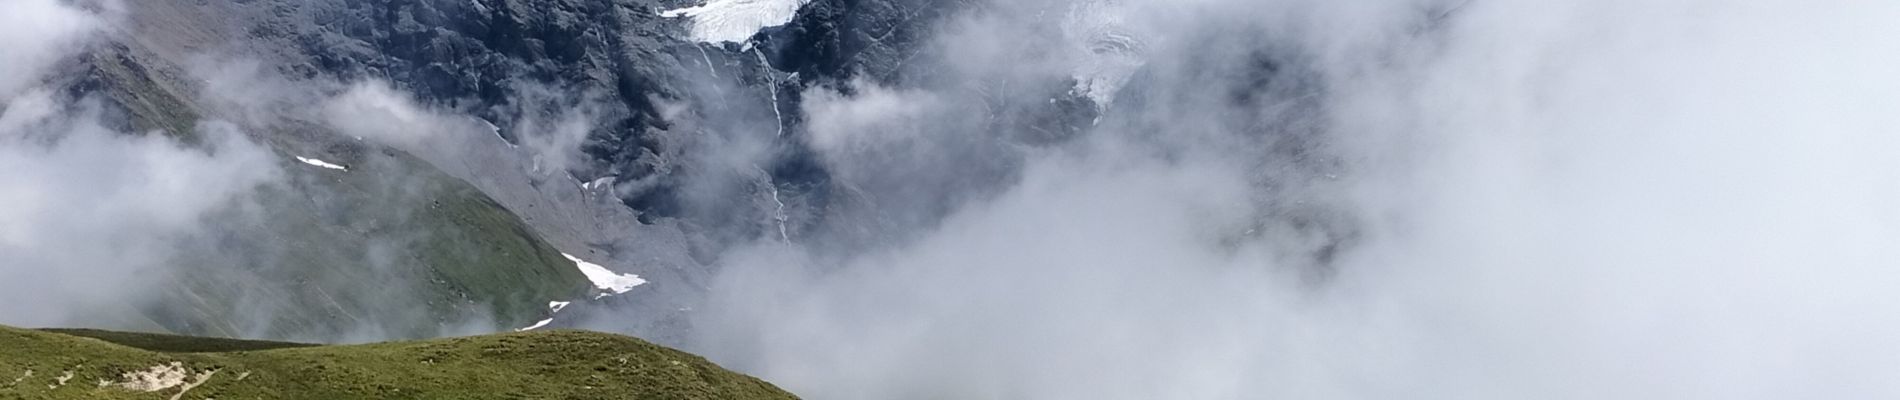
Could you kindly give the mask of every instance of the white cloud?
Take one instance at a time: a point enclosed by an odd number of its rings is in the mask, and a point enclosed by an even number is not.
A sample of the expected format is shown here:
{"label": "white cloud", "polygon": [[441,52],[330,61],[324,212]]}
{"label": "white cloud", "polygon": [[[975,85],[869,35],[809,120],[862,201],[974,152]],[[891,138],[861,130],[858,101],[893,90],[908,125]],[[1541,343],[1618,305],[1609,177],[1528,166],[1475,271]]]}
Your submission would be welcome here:
{"label": "white cloud", "polygon": [[87,113],[53,115],[26,133],[10,132],[0,138],[0,195],[8,206],[0,210],[0,259],[8,260],[0,271],[0,322],[35,326],[99,324],[107,311],[158,292],[156,287],[145,286],[164,276],[179,239],[205,233],[205,218],[248,197],[257,187],[280,179],[280,173],[269,151],[249,141],[229,125],[211,124],[199,128],[207,142],[204,148],[188,147],[161,135],[136,136],[107,130],[96,125]]}
{"label": "white cloud", "polygon": [[[476,132],[472,125],[465,123],[449,123],[448,118],[426,109],[419,105],[407,94],[391,88],[385,81],[365,81],[351,86],[345,91],[324,102],[322,114],[326,122],[346,134],[356,136],[410,151],[417,151],[432,140],[449,136],[457,132]],[[452,128],[459,126],[468,129],[457,130]]]}
{"label": "white cloud", "polygon": [[77,47],[81,46],[89,36],[104,27],[99,17],[56,0],[10,0],[4,7],[6,12],[0,12],[0,99],[8,99],[37,84],[44,76],[42,72]]}
{"label": "white cloud", "polygon": [[[133,135],[102,127],[97,102],[64,103],[40,84],[52,77],[50,67],[82,50],[90,36],[105,29],[103,18],[56,0],[20,0],[7,3],[0,15],[0,125],[0,205],[0,287],[0,323],[32,325],[97,325],[108,315],[157,292],[147,285],[163,277],[179,240],[203,233],[207,216],[244,200],[256,187],[278,180],[280,174],[270,153],[247,139],[230,124],[204,124],[198,130],[202,143],[189,146],[162,135]],[[117,12],[117,4],[102,4],[106,12]]]}
{"label": "white cloud", "polygon": [[852,83],[849,95],[827,88],[817,88],[807,91],[802,107],[804,115],[808,116],[811,135],[806,139],[810,146],[832,158],[845,159],[875,151],[890,151],[899,146],[908,146],[926,131],[943,110],[942,101],[934,93],[886,88],[869,82],[857,81]]}
{"label": "white cloud", "polygon": [[[753,372],[808,397],[870,399],[919,397],[1076,399],[1411,398],[1852,398],[1900,396],[1900,351],[1887,344],[1900,332],[1899,269],[1900,214],[1887,204],[1900,196],[1900,118],[1883,106],[1900,100],[1899,6],[1880,2],[1714,2],[1677,1],[1408,3],[1379,5],[1205,0],[1190,2],[1128,1],[1127,23],[1153,33],[1140,107],[1123,110],[1078,142],[1031,154],[1021,176],[997,197],[960,205],[946,220],[903,245],[835,254],[818,245],[766,244],[731,253],[700,326],[707,331],[698,347],[723,363]],[[812,144],[861,168],[903,172],[906,161],[853,150],[888,139],[931,93],[901,96],[875,90],[814,100]],[[1283,205],[1313,198],[1351,214],[1360,238],[1341,249],[1322,280],[1284,261],[1282,233],[1254,228],[1282,217]],[[1336,178],[1274,168],[1273,131],[1248,130],[1313,122],[1322,122],[1309,156],[1343,163]],[[1246,86],[1262,53],[1281,63],[1277,80],[1306,79],[1317,87]],[[1317,97],[1319,115],[1274,114],[1283,103],[1226,103],[1235,97]],[[1007,60],[980,58],[953,62],[1007,66]]]}

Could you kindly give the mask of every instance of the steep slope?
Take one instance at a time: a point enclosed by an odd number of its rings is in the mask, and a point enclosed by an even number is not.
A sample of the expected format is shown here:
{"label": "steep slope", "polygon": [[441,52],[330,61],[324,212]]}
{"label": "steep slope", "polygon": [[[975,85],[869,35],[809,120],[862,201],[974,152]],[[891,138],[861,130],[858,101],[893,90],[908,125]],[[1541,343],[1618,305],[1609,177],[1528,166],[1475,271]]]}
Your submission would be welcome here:
{"label": "steep slope", "polygon": [[[249,59],[300,84],[381,81],[423,106],[494,127],[494,132],[457,132],[482,138],[428,149],[404,149],[433,168],[469,183],[516,215],[555,247],[618,272],[636,273],[651,283],[625,296],[578,303],[568,313],[575,321],[601,308],[615,309],[614,328],[674,345],[689,329],[688,322],[728,245],[770,241],[816,243],[846,251],[900,238],[911,227],[932,224],[952,207],[1011,181],[1025,150],[1069,140],[1100,118],[1098,107],[1067,75],[999,79],[979,72],[937,70],[951,55],[930,37],[949,19],[985,1],[825,0],[768,3],[775,18],[791,4],[802,4],[787,25],[769,28],[740,44],[694,34],[705,23],[732,23],[715,10],[766,3],[638,0],[569,0],[529,2],[515,0],[313,1],[159,0],[127,4],[129,41],[174,61],[205,55]],[[922,121],[944,151],[901,168],[845,178],[810,143],[805,93],[849,93],[857,85],[938,91],[971,108],[935,114],[989,116]],[[575,159],[541,151],[536,144],[557,134],[544,123],[579,109],[581,130]],[[289,147],[322,153],[321,159],[349,165],[362,145],[316,141]]]}
{"label": "steep slope", "polygon": [[0,398],[39,399],[129,399],[228,398],[311,399],[364,398],[477,399],[533,398],[540,399],[795,399],[791,395],[763,381],[725,370],[699,357],[624,336],[576,331],[553,331],[347,346],[313,346],[288,343],[238,341],[99,331],[37,331],[0,327],[0,376]]}
{"label": "steep slope", "polygon": [[[639,0],[567,0],[540,2],[509,0],[438,0],[379,2],[333,0],[305,1],[159,0],[126,3],[128,40],[175,61],[198,57],[254,61],[265,71],[289,78],[291,84],[315,87],[377,80],[416,102],[419,107],[476,123],[452,134],[480,139],[421,149],[403,149],[432,167],[469,183],[515,214],[555,247],[621,273],[636,273],[651,283],[627,295],[577,303],[570,314],[605,305],[629,312],[623,330],[674,344],[723,244],[754,239],[787,224],[773,196],[772,162],[733,163],[713,154],[751,147],[767,157],[793,138],[782,137],[780,92],[792,92],[785,74],[768,67],[762,52],[687,40],[686,20],[661,16],[680,2]],[[576,138],[571,160],[536,146],[556,136],[545,121],[564,121],[572,113],[584,138]],[[329,151],[330,145],[295,145],[304,150]]]}
{"label": "steep slope", "polygon": [[157,293],[149,299],[107,305],[116,308],[80,310],[92,317],[71,324],[207,335],[333,341],[431,337],[447,334],[483,332],[525,326],[546,316],[548,302],[586,298],[589,284],[572,263],[507,208],[473,186],[399,150],[351,138],[317,124],[262,119],[219,107],[207,98],[205,83],[184,72],[184,56],[157,52],[130,37],[115,37],[92,46],[64,65],[69,72],[49,82],[70,103],[97,104],[105,123],[123,132],[167,134],[186,143],[201,143],[206,124],[227,124],[273,152],[284,179],[256,189],[243,203],[209,217],[206,233],[180,239],[177,255],[145,285]]}

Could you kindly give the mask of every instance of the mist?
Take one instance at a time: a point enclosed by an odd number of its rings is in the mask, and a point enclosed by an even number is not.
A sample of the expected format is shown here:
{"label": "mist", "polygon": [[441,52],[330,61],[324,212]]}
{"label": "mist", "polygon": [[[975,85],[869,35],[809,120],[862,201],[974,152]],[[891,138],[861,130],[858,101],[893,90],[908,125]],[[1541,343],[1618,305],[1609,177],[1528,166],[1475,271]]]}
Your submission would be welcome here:
{"label": "mist", "polygon": [[0,97],[10,98],[18,95],[38,82],[46,68],[50,67],[72,47],[81,44],[105,25],[101,17],[54,0],[21,0],[10,5],[10,11],[0,19],[0,56]]}
{"label": "mist", "polygon": [[[357,174],[378,170],[375,144],[403,150],[513,206],[524,218],[562,221],[538,234],[567,249],[617,242],[580,227],[617,214],[580,207],[675,189],[680,209],[636,223],[713,226],[708,245],[658,233],[625,249],[624,264],[670,251],[709,261],[716,270],[701,299],[637,298],[690,316],[684,347],[810,398],[1154,399],[1353,398],[1900,398],[1900,269],[1900,160],[1900,26],[1900,5],[1887,2],[1543,1],[1075,0],[980,1],[936,26],[925,52],[905,62],[906,78],[810,84],[795,111],[778,109],[781,86],[750,87],[773,101],[728,101],[751,95],[701,51],[708,75],[678,98],[650,98],[668,127],[664,145],[690,173],[567,182],[600,177],[583,151],[592,132],[630,112],[560,86],[509,88],[520,96],[485,109],[444,107],[464,99],[420,99],[385,81],[290,80],[257,63],[209,56],[189,68],[220,117],[197,122],[200,144],[112,128],[93,100],[46,88],[61,61],[114,27],[107,13],[55,0],[13,0],[0,18],[0,245],[0,320],[28,326],[100,325],[98,316],[154,300],[177,252],[233,225],[263,223],[243,218],[259,188],[296,181],[279,166],[294,165],[251,140],[245,128],[295,122],[344,134],[303,148]],[[831,204],[780,192],[768,167],[795,153],[808,149],[837,196]],[[398,276],[382,276],[363,300],[394,322],[431,318]],[[277,292],[246,287],[237,335],[286,336],[270,319],[295,305],[270,300]],[[364,323],[288,337],[313,341],[371,341],[414,335]],[[427,334],[463,334],[507,330],[478,309],[443,320]],[[752,36],[709,23],[686,29],[718,43]],[[364,245],[379,269],[407,241]],[[637,318],[609,305],[580,326]],[[376,187],[399,192],[417,177],[370,176]],[[657,283],[636,290],[685,297],[698,294]],[[638,265],[646,275],[698,265]],[[551,182],[560,192],[507,192]],[[315,197],[313,210],[343,210]]]}
{"label": "mist", "polygon": [[[290,79],[276,67],[241,51],[206,50],[161,61],[152,53],[133,53],[137,60],[117,59],[195,95],[162,111],[179,113],[183,129],[137,129],[110,83],[85,82],[101,72],[85,64],[104,57],[151,49],[119,47],[131,32],[126,12],[112,1],[24,0],[5,4],[0,31],[0,169],[0,301],[0,324],[33,327],[83,327],[333,343],[492,333],[517,328],[520,319],[474,301],[447,305],[426,293],[433,277],[415,271],[433,261],[416,257],[418,246],[448,242],[478,228],[430,221],[419,208],[441,203],[458,182],[381,145],[432,157],[428,150],[461,151],[474,140],[501,141],[495,128],[474,118],[417,104],[405,93],[381,81],[342,82],[328,77]],[[584,117],[562,115],[548,132],[523,138],[533,158],[563,172],[575,161]],[[429,255],[472,258],[480,249],[452,244]]]}
{"label": "mist", "polygon": [[[1889,205],[1900,193],[1900,119],[1891,108],[1900,98],[1897,5],[1878,2],[1476,2],[1160,1],[1000,2],[945,23],[936,40],[943,79],[918,89],[810,90],[808,141],[839,177],[874,199],[910,199],[913,182],[945,182],[986,163],[1005,166],[994,183],[969,187],[941,210],[901,200],[878,203],[883,212],[916,216],[909,235],[844,252],[810,237],[743,246],[724,255],[694,350],[812,398],[1693,398],[1884,397],[1899,394],[1900,295],[1895,294],[1900,216]],[[920,154],[961,151],[962,138],[999,136],[994,127],[923,122],[975,117],[970,87],[1065,74],[1099,102],[1104,116],[1078,138],[941,164]],[[1138,43],[1117,54],[1088,50],[1104,30]],[[1038,101],[1046,92],[983,92],[991,99]],[[1134,71],[1103,70],[1104,58]]]}

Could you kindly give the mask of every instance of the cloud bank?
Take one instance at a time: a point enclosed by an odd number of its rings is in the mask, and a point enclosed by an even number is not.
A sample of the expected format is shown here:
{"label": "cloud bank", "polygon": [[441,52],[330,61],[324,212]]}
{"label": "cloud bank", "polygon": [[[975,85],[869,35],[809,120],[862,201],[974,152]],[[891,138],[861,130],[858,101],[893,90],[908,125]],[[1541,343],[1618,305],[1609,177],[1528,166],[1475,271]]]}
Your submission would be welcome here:
{"label": "cloud bank", "polygon": [[[928,398],[1140,399],[1357,398],[1705,398],[1882,397],[1900,394],[1891,376],[1900,371],[1898,272],[1900,214],[1887,205],[1900,196],[1900,119],[1886,106],[1900,99],[1900,36],[1892,26],[1900,7],[1878,2],[1406,2],[1367,4],[1312,1],[1010,1],[947,24],[939,45],[958,55],[938,67],[977,83],[1087,71],[1098,56],[1048,57],[1023,52],[1098,41],[1097,35],[1006,35],[995,32],[1041,32],[1033,10],[1087,9],[1140,40],[1142,65],[1108,101],[1103,118],[1080,138],[1054,145],[1017,147],[1021,162],[993,194],[950,203],[939,223],[920,225],[914,239],[840,253],[809,243],[755,245],[731,252],[698,325],[705,335],[696,349],[809,397],[839,399]],[[968,168],[917,168],[914,160],[860,150],[905,140],[926,155],[943,143],[906,138],[996,135],[995,127],[914,123],[920,114],[981,120],[962,85],[897,96],[884,89],[808,93],[812,141],[844,178],[936,182]],[[862,184],[869,197],[902,198],[901,185]],[[992,95],[1035,101],[1047,96],[1020,90]],[[892,202],[890,212],[913,211],[920,203]]]}
{"label": "cloud bank", "polygon": [[129,135],[100,126],[97,109],[61,105],[43,91],[34,91],[13,99],[0,117],[0,185],[0,196],[7,206],[0,208],[0,260],[0,300],[11,306],[0,309],[7,323],[34,326],[97,326],[115,324],[136,313],[134,308],[164,291],[159,285],[177,271],[169,265],[187,239],[210,234],[209,217],[242,205],[258,187],[282,179],[271,153],[247,139],[230,124],[210,123],[197,127],[203,145],[188,146],[161,134]]}
{"label": "cloud bank", "polygon": [[[441,238],[464,234],[472,228],[431,220],[417,210],[437,200],[448,180],[348,137],[318,137],[326,127],[421,154],[428,150],[461,151],[456,145],[475,139],[502,140],[479,120],[418,105],[405,94],[375,81],[350,86],[323,79],[291,80],[264,63],[229,55],[179,56],[191,81],[175,82],[196,90],[180,114],[206,113],[191,132],[125,132],[130,111],[114,103],[116,78],[61,72],[122,50],[114,5],[34,0],[0,6],[4,18],[22,19],[0,31],[0,110],[0,252],[0,325],[73,326],[326,342],[363,342],[423,336],[485,333],[513,327],[483,304],[443,304],[421,264],[479,252],[471,245]],[[560,141],[537,135],[532,149],[562,167],[579,149],[578,139]],[[167,72],[164,55],[141,54],[143,71]],[[559,133],[572,137],[586,133],[570,127]],[[449,247],[416,250],[432,243]]]}
{"label": "cloud bank", "polygon": [[[778,234],[728,251],[697,321],[697,351],[813,398],[1249,399],[1254,398],[1872,398],[1900,396],[1898,338],[1900,213],[1888,205],[1900,197],[1900,120],[1888,105],[1900,99],[1899,6],[1880,2],[1524,1],[1343,3],[1305,0],[1035,0],[986,3],[942,25],[932,57],[913,61],[942,75],[890,87],[863,82],[805,92],[806,142],[872,219],[899,234],[860,242]],[[267,154],[223,124],[202,125],[203,147],[103,129],[86,105],[37,89],[57,60],[103,27],[97,17],[54,0],[18,0],[0,19],[0,130],[0,304],[37,304],[69,292],[142,293],[136,283],[214,211],[242,203],[250,188],[279,179]],[[368,139],[412,150],[445,140],[487,139],[482,121],[422,106],[385,84],[350,85],[316,111],[325,123]],[[552,133],[522,141],[551,171],[569,164],[594,115],[583,107],[521,120],[524,129]],[[1100,111],[1080,132],[1049,131],[1045,106],[1080,96]],[[115,304],[80,304],[68,309],[7,308],[8,323],[59,324]],[[742,155],[707,162],[750,172],[763,144],[743,143]],[[234,99],[284,97],[212,80],[209,90]]]}
{"label": "cloud bank", "polygon": [[7,12],[0,16],[0,98],[11,98],[38,84],[44,72],[73,48],[81,45],[91,35],[104,28],[104,22],[101,17],[56,0],[19,0],[8,3]]}

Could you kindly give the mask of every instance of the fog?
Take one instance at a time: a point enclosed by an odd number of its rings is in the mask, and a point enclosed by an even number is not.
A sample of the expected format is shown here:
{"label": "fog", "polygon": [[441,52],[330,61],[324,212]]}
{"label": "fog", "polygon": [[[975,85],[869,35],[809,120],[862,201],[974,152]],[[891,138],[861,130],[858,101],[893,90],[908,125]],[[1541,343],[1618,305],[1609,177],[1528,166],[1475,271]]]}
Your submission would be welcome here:
{"label": "fog", "polygon": [[[57,62],[104,30],[106,18],[54,0],[24,0],[11,3],[0,19],[0,171],[0,260],[0,300],[9,323],[36,325],[60,323],[79,317],[114,318],[129,310],[119,300],[145,299],[158,293],[133,282],[166,278],[162,262],[170,256],[178,239],[200,233],[203,218],[212,211],[240,205],[244,193],[279,177],[262,148],[246,140],[227,124],[203,124],[197,128],[206,143],[190,148],[164,137],[123,135],[101,125],[97,103],[40,88]],[[105,296],[67,296],[71,293],[111,293]]]}
{"label": "fog", "polygon": [[[1317,1],[1000,2],[946,23],[936,40],[947,85],[807,93],[811,142],[841,178],[859,182],[871,198],[905,198],[908,186],[875,184],[897,178],[936,183],[973,167],[917,168],[940,144],[996,132],[917,122],[970,117],[969,87],[1029,77],[1074,73],[1079,88],[1114,87],[1099,123],[1076,139],[1052,145],[1013,147],[1022,163],[986,193],[961,198],[907,239],[842,254],[813,243],[764,243],[728,253],[695,349],[810,398],[1689,398],[1884,397],[1899,394],[1900,296],[1889,290],[1900,282],[1900,214],[1887,205],[1900,196],[1900,118],[1891,107],[1900,99],[1898,5],[1881,2],[1699,1],[1344,3]],[[1090,24],[1060,20],[1064,9],[1137,41],[1138,56],[1085,51],[1096,38],[1070,27],[1062,35],[1015,35]],[[1100,68],[1104,54],[1138,68],[1122,87]],[[883,205],[902,214],[912,204]]]}
{"label": "fog", "polygon": [[[0,129],[0,167],[7,171],[0,184],[7,206],[0,214],[0,255],[9,267],[0,269],[0,300],[7,302],[7,322],[32,325],[70,324],[80,320],[105,321],[125,316],[129,304],[151,300],[160,290],[137,282],[163,281],[173,271],[165,266],[182,239],[205,232],[204,219],[215,211],[237,206],[252,189],[279,178],[279,172],[261,147],[246,140],[229,125],[209,124],[199,128],[212,145],[191,149],[161,136],[136,137],[101,128],[85,110],[72,115],[44,115],[28,128]],[[43,98],[16,98],[6,117],[17,117],[31,106],[22,102],[42,102]]]}
{"label": "fog", "polygon": [[36,84],[46,68],[50,67],[71,48],[84,42],[92,34],[103,28],[104,21],[98,16],[53,0],[18,0],[9,4],[9,11],[0,17],[0,97],[11,98]]}
{"label": "fog", "polygon": [[[364,342],[421,337],[488,333],[515,328],[482,303],[440,307],[426,290],[432,277],[415,272],[417,247],[435,236],[463,233],[432,226],[410,209],[430,201],[447,178],[363,148],[379,143],[431,157],[425,150],[482,139],[499,141],[495,131],[477,119],[420,105],[381,81],[339,82],[333,79],[291,79],[247,54],[208,52],[191,56],[176,72],[158,59],[137,60],[157,79],[189,77],[191,109],[166,110],[200,118],[184,122],[188,132],[131,131],[128,110],[111,105],[123,95],[93,81],[100,72],[84,64],[127,39],[124,9],[109,1],[20,0],[0,6],[0,82],[0,198],[0,324],[31,327],[90,327],[145,331],[182,330],[197,334],[319,342]],[[524,138],[528,154],[562,171],[577,155],[580,118],[564,115],[547,132]],[[313,125],[343,133],[318,143],[269,136],[307,135]],[[304,157],[352,164],[334,171],[292,161]],[[436,252],[474,252],[474,248],[450,247]],[[376,276],[374,286],[347,280]],[[367,233],[370,239],[351,243],[344,239]],[[352,172],[358,177],[346,184],[342,174]]]}
{"label": "fog", "polygon": [[130,316],[138,303],[156,300],[162,289],[142,282],[163,282],[176,272],[168,263],[185,240],[207,233],[206,219],[216,212],[243,209],[252,190],[282,178],[267,151],[247,139],[232,125],[212,122],[197,127],[204,143],[188,147],[163,135],[134,136],[100,126],[98,109],[86,102],[70,105],[54,100],[48,92],[35,90],[10,99],[0,121],[0,193],[6,204],[0,217],[0,300],[9,305],[0,311],[9,323],[38,326],[68,324],[110,324]]}
{"label": "fog", "polygon": [[[798,140],[851,199],[822,215],[775,215],[777,227],[721,248],[707,300],[694,312],[688,349],[815,399],[1694,398],[1878,398],[1899,396],[1900,260],[1900,124],[1900,2],[1642,1],[995,0],[943,21],[909,79],[815,85],[803,94]],[[243,208],[254,188],[285,180],[272,155],[229,123],[201,122],[202,145],[112,131],[86,100],[42,89],[59,61],[110,26],[105,18],[55,0],[12,0],[0,21],[0,316],[9,324],[60,326],[139,300],[179,242],[200,234],[212,212]],[[192,67],[212,104],[247,126],[293,114],[352,136],[406,150],[480,185],[468,145],[498,131],[466,110],[435,109],[384,82],[289,82],[248,63],[212,58]],[[707,172],[679,185],[700,208],[683,215],[744,215],[759,202],[732,175],[753,178],[783,152],[776,110],[768,121],[669,121],[716,130],[684,157]],[[493,186],[588,168],[578,150],[606,113],[590,96],[553,87],[497,107],[536,174]],[[1045,119],[1075,103],[1092,111],[1073,133]],[[693,103],[653,98],[672,120]],[[491,326],[444,328],[462,334]]]}

